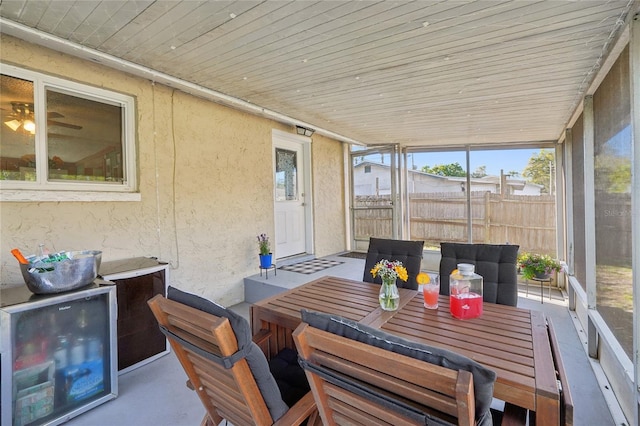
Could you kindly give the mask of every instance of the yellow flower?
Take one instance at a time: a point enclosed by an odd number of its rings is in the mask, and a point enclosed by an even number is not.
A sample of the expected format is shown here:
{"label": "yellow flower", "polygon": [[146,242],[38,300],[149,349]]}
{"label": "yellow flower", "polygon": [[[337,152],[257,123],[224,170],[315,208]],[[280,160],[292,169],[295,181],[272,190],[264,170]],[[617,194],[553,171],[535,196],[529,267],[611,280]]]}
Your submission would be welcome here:
{"label": "yellow flower", "polygon": [[380,265],[378,264],[373,268],[372,268],[370,272],[374,278],[375,278],[380,268]]}
{"label": "yellow flower", "polygon": [[395,279],[399,278],[403,281],[408,281],[408,274],[406,269],[401,262],[397,261],[390,261],[383,259],[376,264],[370,271],[373,277],[379,276],[384,279]]}
{"label": "yellow flower", "polygon": [[403,281],[407,281],[408,277],[407,269],[402,266],[397,266],[396,265],[395,270],[398,275],[398,278],[402,280]]}

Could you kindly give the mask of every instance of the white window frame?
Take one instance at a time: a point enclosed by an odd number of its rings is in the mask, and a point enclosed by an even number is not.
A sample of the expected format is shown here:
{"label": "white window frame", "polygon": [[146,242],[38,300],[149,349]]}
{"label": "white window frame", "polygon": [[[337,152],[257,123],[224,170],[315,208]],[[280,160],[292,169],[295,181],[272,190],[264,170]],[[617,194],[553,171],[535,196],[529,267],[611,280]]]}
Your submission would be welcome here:
{"label": "white window frame", "polygon": [[35,133],[36,173],[36,181],[20,181],[0,180],[0,201],[140,201],[140,195],[137,191],[137,158],[135,138],[135,101],[133,97],[119,93],[63,79],[5,64],[0,64],[2,74],[34,82],[34,109],[36,113],[36,129],[46,129],[46,91],[50,89],[62,93],[112,105],[122,108],[122,131],[124,166],[124,182],[98,182],[48,181],[46,170],[47,148],[47,133],[40,131]]}

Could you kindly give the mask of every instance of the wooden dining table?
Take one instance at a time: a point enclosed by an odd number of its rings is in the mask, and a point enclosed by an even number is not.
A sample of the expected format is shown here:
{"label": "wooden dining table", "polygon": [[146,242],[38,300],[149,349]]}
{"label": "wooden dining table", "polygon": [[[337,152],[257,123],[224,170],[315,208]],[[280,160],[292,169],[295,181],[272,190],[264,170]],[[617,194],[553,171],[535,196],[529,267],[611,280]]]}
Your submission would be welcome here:
{"label": "wooden dining table", "polygon": [[415,290],[400,289],[400,303],[397,311],[385,311],[381,309],[378,300],[379,285],[336,277],[326,276],[256,303],[250,309],[251,324],[254,334],[264,330],[270,330],[270,336],[263,346],[263,350],[272,357],[285,347],[296,350],[291,334],[301,322],[300,310],[304,309],[338,315],[417,342],[448,349],[466,356],[495,371],[497,378],[494,388],[494,397],[533,412],[537,425],[558,425],[560,421],[560,395],[545,316],[542,312],[484,302],[482,316],[472,319],[462,320],[454,318],[449,312],[449,297],[440,295],[438,309],[424,309],[421,293]]}

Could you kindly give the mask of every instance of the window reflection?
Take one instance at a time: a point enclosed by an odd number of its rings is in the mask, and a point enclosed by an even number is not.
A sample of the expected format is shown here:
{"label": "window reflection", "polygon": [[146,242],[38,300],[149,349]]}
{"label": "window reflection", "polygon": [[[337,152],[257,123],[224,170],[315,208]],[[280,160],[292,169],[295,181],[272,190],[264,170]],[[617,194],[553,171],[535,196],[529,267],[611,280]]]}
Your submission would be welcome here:
{"label": "window reflection", "polygon": [[124,178],[123,169],[122,120],[121,107],[50,90],[47,90],[47,146],[49,167],[48,176],[50,180],[77,180],[122,182]]}
{"label": "window reflection", "polygon": [[[0,103],[0,115],[2,120],[0,146],[0,180],[11,181],[37,181],[40,173],[49,182],[76,182],[91,181],[123,183],[126,178],[124,170],[123,107],[101,99],[77,96],[58,89],[46,88],[46,106],[34,104],[34,82],[3,74],[0,78],[0,91],[2,95]],[[46,149],[36,149],[36,141],[46,143]],[[47,159],[37,158],[36,152],[47,152]],[[40,119],[37,114],[46,112],[46,119]],[[44,131],[47,138],[39,138]]]}
{"label": "window reflection", "polygon": [[277,148],[275,153],[276,157],[276,172],[275,176],[276,186],[276,201],[294,201],[298,199],[297,182],[297,153],[293,151]]}
{"label": "window reflection", "polygon": [[21,181],[36,180],[35,167],[35,114],[33,110],[34,98],[34,86],[33,82],[0,74],[0,93],[2,93],[2,100],[0,104],[0,119],[3,123],[0,127],[0,179]]}

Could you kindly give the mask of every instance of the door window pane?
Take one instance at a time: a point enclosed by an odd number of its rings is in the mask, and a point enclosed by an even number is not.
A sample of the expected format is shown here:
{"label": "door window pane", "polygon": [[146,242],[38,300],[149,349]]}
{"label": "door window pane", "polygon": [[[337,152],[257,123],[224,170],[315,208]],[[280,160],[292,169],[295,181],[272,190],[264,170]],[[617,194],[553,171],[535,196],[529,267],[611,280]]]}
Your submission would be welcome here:
{"label": "door window pane", "polygon": [[293,201],[298,200],[297,179],[297,153],[286,149],[276,148],[275,157],[276,155],[276,173],[275,177],[276,189],[276,201]]}

